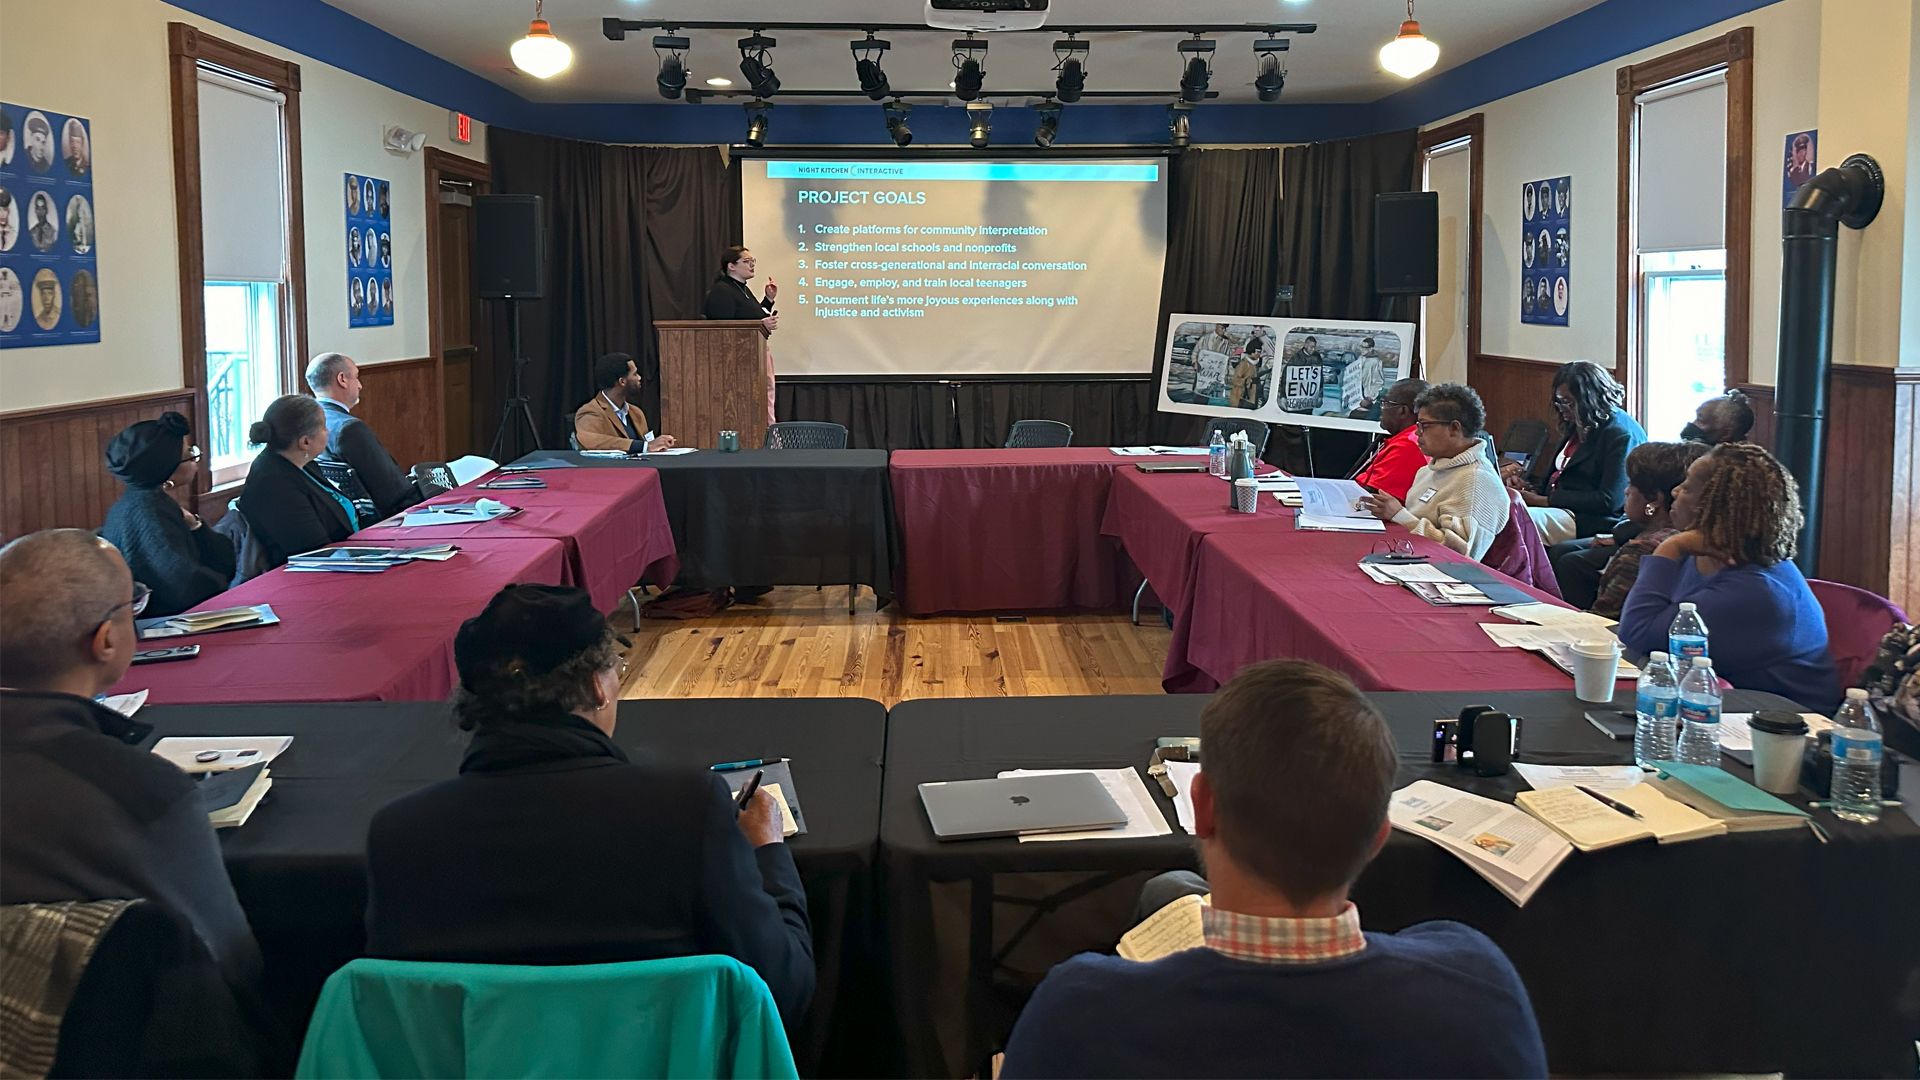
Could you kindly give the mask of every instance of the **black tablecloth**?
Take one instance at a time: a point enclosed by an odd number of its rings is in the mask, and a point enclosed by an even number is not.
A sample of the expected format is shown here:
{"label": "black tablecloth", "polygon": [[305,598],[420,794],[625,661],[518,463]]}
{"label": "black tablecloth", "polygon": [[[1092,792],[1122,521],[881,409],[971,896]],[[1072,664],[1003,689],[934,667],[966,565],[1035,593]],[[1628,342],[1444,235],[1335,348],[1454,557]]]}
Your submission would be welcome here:
{"label": "black tablecloth", "polygon": [[539,451],[517,460],[516,465],[657,469],[681,567],[679,583],[700,589],[729,585],[868,585],[885,605],[893,595],[894,566],[898,560],[886,450],[775,450],[751,449],[729,454],[711,450],[669,457],[603,458],[562,451]]}
{"label": "black tablecloth", "polygon": [[[1834,1075],[1912,1073],[1913,1034],[1920,1029],[1920,936],[1912,914],[1920,889],[1920,829],[1896,810],[1872,828],[1815,813],[1834,841],[1823,845],[1807,830],[1739,834],[1664,848],[1646,843],[1571,857],[1521,910],[1438,846],[1396,832],[1353,892],[1368,930],[1391,931],[1432,918],[1456,918],[1487,933],[1505,949],[1528,984],[1555,1072],[1795,1071]],[[941,843],[931,835],[916,789],[919,782],[987,777],[1010,768],[1145,766],[1158,736],[1197,734],[1204,696],[919,700],[898,705],[890,715],[881,840],[895,1001],[912,1072],[919,1075],[961,1076],[1004,1040],[1019,1007],[1048,967],[1083,949],[1110,949],[1131,923],[1139,884],[1153,872],[1198,866],[1196,848],[1152,783],[1174,835],[1140,840],[1022,843],[1012,839]],[[1547,764],[1618,764],[1630,760],[1630,744],[1608,741],[1581,717],[1583,707],[1564,692],[1374,694],[1402,748],[1401,785],[1426,777],[1509,799],[1522,786],[1517,776],[1483,781],[1428,759],[1431,722],[1474,702],[1492,704],[1525,717],[1522,759]],[[1729,711],[1785,703],[1768,695],[1734,691]]]}
{"label": "black tablecloth", "polygon": [[[220,833],[228,868],[265,956],[269,994],[298,1033],[326,976],[364,950],[366,828],[375,812],[393,798],[456,774],[465,742],[442,703],[376,703],[372,704],[153,707],[140,712],[159,737],[193,735],[294,735],[293,746],[270,765],[274,787],[246,826]],[[626,749],[693,766],[758,757],[788,756],[809,832],[790,841],[807,892],[820,976],[811,1010],[794,1037],[795,1056],[809,1072],[838,1073],[871,1058],[865,1031],[875,1010],[884,1009],[869,930],[876,921],[870,907],[886,711],[879,703],[865,699],[625,700],[615,738]]]}

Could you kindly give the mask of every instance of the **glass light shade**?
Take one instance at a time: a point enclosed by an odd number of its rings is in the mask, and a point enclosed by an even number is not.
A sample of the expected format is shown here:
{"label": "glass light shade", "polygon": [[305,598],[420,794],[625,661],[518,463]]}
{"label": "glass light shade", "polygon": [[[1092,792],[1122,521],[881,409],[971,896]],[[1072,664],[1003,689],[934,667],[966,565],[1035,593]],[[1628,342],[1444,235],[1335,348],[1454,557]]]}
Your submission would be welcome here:
{"label": "glass light shade", "polygon": [[1437,62],[1440,51],[1439,46],[1423,35],[1418,22],[1412,19],[1403,22],[1398,36],[1380,49],[1378,56],[1382,68],[1402,78],[1411,79],[1433,68]]}
{"label": "glass light shade", "polygon": [[554,35],[548,22],[542,19],[536,19],[531,22],[527,35],[511,45],[509,53],[515,66],[527,74],[542,79],[550,78],[569,68],[572,58],[572,49]]}

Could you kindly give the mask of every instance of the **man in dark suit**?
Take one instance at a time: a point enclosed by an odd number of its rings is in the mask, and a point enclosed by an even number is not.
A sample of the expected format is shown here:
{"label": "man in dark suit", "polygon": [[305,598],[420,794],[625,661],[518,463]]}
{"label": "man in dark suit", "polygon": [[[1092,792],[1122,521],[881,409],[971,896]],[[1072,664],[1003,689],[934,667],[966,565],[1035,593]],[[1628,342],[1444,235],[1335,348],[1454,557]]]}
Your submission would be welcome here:
{"label": "man in dark suit", "polygon": [[619,701],[622,642],[579,588],[515,584],[497,594],[481,614],[463,624],[453,645],[461,682],[454,706],[456,721],[474,733],[457,777],[400,798],[375,814],[367,840],[369,954],[397,959],[516,964],[586,964],[711,954],[730,955],[758,971],[788,1021],[803,1013],[814,991],[815,973],[806,899],[772,793],[764,789],[740,812],[720,777],[701,769],[675,768],[629,755],[613,738]]}
{"label": "man in dark suit", "polygon": [[350,465],[373,500],[379,515],[385,517],[423,501],[424,495],[399,465],[369,426],[350,412],[360,401],[362,387],[357,364],[346,355],[329,352],[314,357],[306,370],[307,383],[326,413],[327,455]]}
{"label": "man in dark suit", "polygon": [[[778,327],[779,317],[773,310],[778,288],[770,279],[757,300],[747,284],[756,272],[757,262],[751,251],[744,246],[734,245],[724,249],[721,272],[711,287],[703,305],[703,318],[720,320],[757,320],[761,322],[764,335],[770,336]],[[773,358],[770,349],[763,348],[767,379],[767,411],[769,425],[776,421]]]}
{"label": "man in dark suit", "polygon": [[257,978],[261,959],[245,915],[240,907],[195,782],[176,767],[139,747],[152,728],[94,701],[123,676],[137,647],[134,620],[149,595],[113,547],[84,529],[59,529],[30,534],[0,548],[0,687],[0,852],[0,904],[16,904],[105,899],[145,899],[188,922],[232,984],[243,986]]}

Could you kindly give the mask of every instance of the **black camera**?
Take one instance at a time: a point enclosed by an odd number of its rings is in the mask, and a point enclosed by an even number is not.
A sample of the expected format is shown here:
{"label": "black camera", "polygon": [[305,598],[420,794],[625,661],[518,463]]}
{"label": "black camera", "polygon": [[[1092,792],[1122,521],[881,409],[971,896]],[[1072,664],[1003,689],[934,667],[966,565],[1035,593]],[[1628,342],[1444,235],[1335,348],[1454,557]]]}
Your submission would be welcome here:
{"label": "black camera", "polygon": [[1454,763],[1473,770],[1479,775],[1489,777],[1505,775],[1518,755],[1521,719],[1485,705],[1474,705],[1461,710],[1457,718],[1438,720],[1433,723],[1431,761],[1436,764]]}

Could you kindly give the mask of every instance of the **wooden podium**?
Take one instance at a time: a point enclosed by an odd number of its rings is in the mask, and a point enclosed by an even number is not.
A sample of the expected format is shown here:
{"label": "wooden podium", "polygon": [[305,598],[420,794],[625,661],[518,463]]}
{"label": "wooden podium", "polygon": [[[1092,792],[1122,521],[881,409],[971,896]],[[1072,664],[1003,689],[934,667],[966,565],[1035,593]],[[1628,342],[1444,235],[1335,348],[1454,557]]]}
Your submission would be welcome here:
{"label": "wooden podium", "polygon": [[767,374],[765,334],[758,320],[656,320],[660,353],[661,415],[656,421],[656,431],[674,436],[679,446],[714,448],[721,429],[738,431],[742,448],[760,448],[767,429]]}

